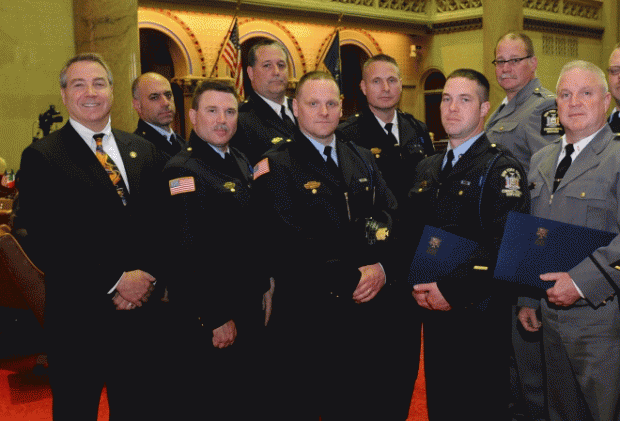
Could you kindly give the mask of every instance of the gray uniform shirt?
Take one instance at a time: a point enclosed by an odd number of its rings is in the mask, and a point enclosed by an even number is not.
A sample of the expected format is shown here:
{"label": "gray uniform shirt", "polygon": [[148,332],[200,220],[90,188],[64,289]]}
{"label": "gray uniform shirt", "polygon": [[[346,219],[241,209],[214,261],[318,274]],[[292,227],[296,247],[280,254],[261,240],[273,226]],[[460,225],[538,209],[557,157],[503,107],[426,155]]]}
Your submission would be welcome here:
{"label": "gray uniform shirt", "polygon": [[538,78],[534,78],[502,108],[498,107],[487,121],[485,131],[490,142],[500,144],[506,147],[524,167],[527,174],[532,155],[558,137],[564,133],[557,118],[557,107],[554,93],[542,87]]}

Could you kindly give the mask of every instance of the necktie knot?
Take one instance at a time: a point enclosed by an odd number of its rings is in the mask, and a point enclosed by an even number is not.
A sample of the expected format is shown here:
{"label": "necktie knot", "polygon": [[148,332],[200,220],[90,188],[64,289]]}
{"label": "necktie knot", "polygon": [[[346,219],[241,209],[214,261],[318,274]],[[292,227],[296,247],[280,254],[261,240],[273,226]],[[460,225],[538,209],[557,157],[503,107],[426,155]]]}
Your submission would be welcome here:
{"label": "necktie knot", "polygon": [[439,175],[439,179],[443,179],[452,171],[453,165],[452,163],[454,158],[454,153],[452,149],[450,149],[447,153],[446,163],[445,164]]}
{"label": "necktie knot", "polygon": [[393,123],[386,123],[384,127],[385,130],[387,135],[391,134],[392,132]]}
{"label": "necktie knot", "polygon": [[325,146],[323,154],[329,159],[331,159],[332,146]]}
{"label": "necktie knot", "polygon": [[97,146],[101,146],[102,145],[102,141],[105,135],[103,134],[105,133],[97,133],[93,135],[93,137],[95,141]]}

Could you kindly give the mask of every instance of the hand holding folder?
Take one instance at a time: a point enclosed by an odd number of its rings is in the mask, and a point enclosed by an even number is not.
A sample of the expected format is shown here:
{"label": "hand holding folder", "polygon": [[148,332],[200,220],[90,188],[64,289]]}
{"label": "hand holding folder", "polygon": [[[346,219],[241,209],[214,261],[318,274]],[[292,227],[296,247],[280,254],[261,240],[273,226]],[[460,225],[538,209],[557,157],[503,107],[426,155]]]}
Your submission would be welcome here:
{"label": "hand holding folder", "polygon": [[545,290],[554,287],[552,282],[541,280],[539,275],[544,274],[567,272],[589,256],[597,249],[608,245],[618,234],[514,212],[510,212],[506,224],[494,275],[496,279],[532,286]]}

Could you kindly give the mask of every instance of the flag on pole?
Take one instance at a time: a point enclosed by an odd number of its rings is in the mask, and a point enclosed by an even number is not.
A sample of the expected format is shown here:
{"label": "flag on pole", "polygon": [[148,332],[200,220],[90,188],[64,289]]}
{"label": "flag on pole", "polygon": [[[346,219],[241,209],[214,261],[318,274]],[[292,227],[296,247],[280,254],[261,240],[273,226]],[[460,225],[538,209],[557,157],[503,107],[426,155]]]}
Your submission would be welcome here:
{"label": "flag on pole", "polygon": [[235,19],[232,31],[225,45],[222,55],[223,58],[231,70],[231,74],[235,82],[235,87],[241,99],[245,98],[244,97],[243,72],[241,56],[241,52],[237,19]]}
{"label": "flag on pole", "polygon": [[324,58],[323,62],[336,81],[341,92],[342,92],[341,65],[340,54],[340,50],[339,31],[335,31],[337,32],[333,38],[332,43]]}

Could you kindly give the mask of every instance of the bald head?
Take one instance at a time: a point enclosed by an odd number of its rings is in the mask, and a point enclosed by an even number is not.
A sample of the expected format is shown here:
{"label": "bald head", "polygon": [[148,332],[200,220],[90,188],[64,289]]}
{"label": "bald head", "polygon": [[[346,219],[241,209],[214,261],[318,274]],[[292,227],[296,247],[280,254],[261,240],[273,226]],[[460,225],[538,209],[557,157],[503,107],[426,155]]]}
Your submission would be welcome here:
{"label": "bald head", "polygon": [[176,110],[170,83],[165,77],[157,73],[150,72],[141,75],[132,83],[133,106],[141,119],[149,123],[168,129],[174,118]]}

